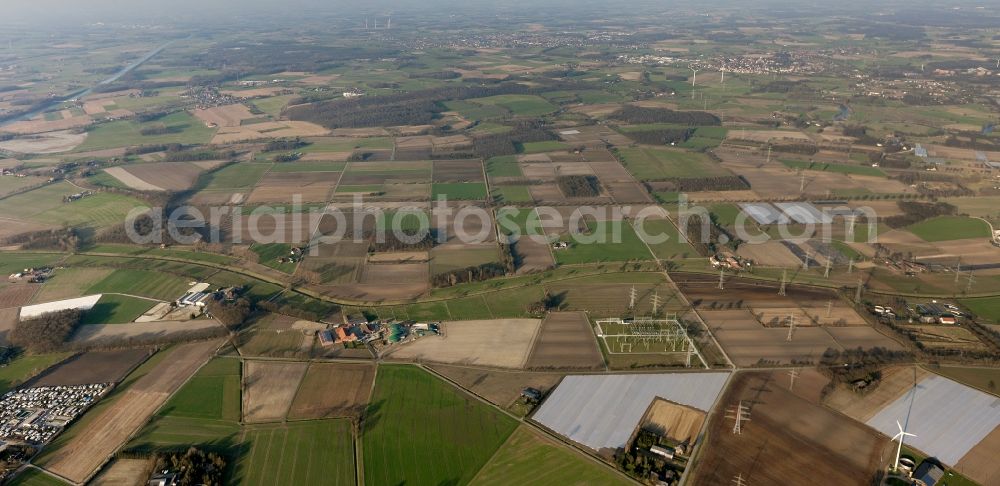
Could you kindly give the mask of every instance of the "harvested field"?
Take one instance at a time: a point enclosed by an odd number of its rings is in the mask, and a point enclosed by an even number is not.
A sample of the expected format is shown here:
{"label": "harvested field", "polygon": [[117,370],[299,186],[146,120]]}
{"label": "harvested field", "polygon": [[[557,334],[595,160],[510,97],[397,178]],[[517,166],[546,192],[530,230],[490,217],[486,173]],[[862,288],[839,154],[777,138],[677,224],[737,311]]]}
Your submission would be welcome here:
{"label": "harvested field", "polygon": [[483,166],[481,160],[448,160],[446,161],[435,161],[433,164],[433,182],[484,182],[484,177]]}
{"label": "harvested field", "polygon": [[86,343],[90,345],[101,343],[119,343],[126,341],[135,343],[140,342],[150,342],[174,335],[204,331],[212,329],[222,329],[222,324],[212,319],[199,319],[187,321],[172,321],[134,322],[127,325],[115,324],[89,324],[81,327],[73,334],[71,341],[75,343]]}
{"label": "harvested field", "polygon": [[541,321],[533,319],[501,319],[497,320],[457,321],[443,323],[442,336],[426,336],[405,344],[393,346],[384,356],[394,359],[453,364],[474,365],[503,368],[522,368],[525,364],[532,345],[537,335]]}
{"label": "harvested field", "polygon": [[371,363],[356,364],[338,363],[310,363],[289,409],[288,419],[315,419],[337,417],[359,416],[367,405],[375,375],[375,365]]}
{"label": "harvested field", "polygon": [[98,417],[86,423],[73,438],[51,454],[45,464],[46,469],[75,482],[83,482],[108,459],[110,455],[143,426],[152,415],[199,367],[205,363],[220,345],[220,341],[206,341],[176,346],[147,374],[138,380]]}
{"label": "harvested field", "polygon": [[548,244],[536,241],[530,238],[522,238],[512,246],[517,267],[516,273],[520,274],[524,274],[544,271],[550,269],[555,265],[550,247]]}
{"label": "harvested field", "polygon": [[[89,125],[92,121],[89,116],[83,115],[74,117],[67,119],[61,119],[50,121],[39,119],[17,121],[4,127],[4,131],[17,134],[38,134],[50,132],[64,131]],[[60,142],[61,145],[66,142]],[[47,142],[51,144],[55,142]]]}
{"label": "harvested field", "polygon": [[145,181],[129,172],[123,167],[110,167],[104,170],[104,172],[130,188],[140,191],[154,191],[158,192],[166,190],[165,189]]}
{"label": "harvested field", "polygon": [[34,222],[30,222],[7,218],[0,217],[0,239],[3,239],[20,234],[45,230],[56,226]]}
{"label": "harvested field", "polygon": [[238,104],[221,106],[204,109],[196,109],[192,112],[194,116],[208,125],[214,125],[220,127],[236,127],[240,126],[243,120],[250,119],[255,117],[245,105]]}
{"label": "harvested field", "polygon": [[604,361],[586,313],[582,312],[550,312],[542,323],[541,330],[528,359],[526,367],[530,369],[597,369],[603,367]]}
{"label": "harvested field", "polygon": [[786,245],[779,241],[769,241],[759,244],[749,244],[741,245],[737,253],[741,258],[753,260],[757,266],[771,266],[785,268],[794,268],[802,265],[802,260],[791,251]]}
{"label": "harvested field", "polygon": [[680,443],[685,442],[693,444],[697,441],[706,417],[706,413],[700,410],[661,399],[654,399],[640,425],[642,429],[653,432],[658,435],[668,437]]}
{"label": "harvested field", "polygon": [[248,203],[261,203],[265,202],[292,203],[297,195],[304,202],[325,202],[329,199],[341,176],[341,172],[271,172],[259,182],[248,198]]}
{"label": "harvested field", "polygon": [[369,263],[364,266],[361,283],[370,284],[402,284],[423,288],[428,278],[428,265],[424,263],[408,263],[402,264],[380,263]]}
{"label": "harvested field", "polygon": [[621,203],[648,203],[653,201],[647,191],[639,183],[633,182],[619,182],[617,183],[607,183],[606,187],[616,202]]}
{"label": "harvested field", "polygon": [[82,143],[86,139],[87,133],[82,133],[78,134],[68,130],[66,131],[57,131],[0,142],[0,149],[25,154],[46,154],[66,152],[72,150]]}
{"label": "harvested field", "polygon": [[306,137],[327,135],[329,130],[318,125],[302,121],[273,121],[235,127],[221,127],[211,140],[211,144],[224,144],[270,138]]}
{"label": "harvested field", "polygon": [[866,422],[881,410],[908,392],[918,383],[928,376],[929,372],[919,367],[913,366],[899,366],[882,369],[882,377],[877,388],[868,393],[861,395],[845,387],[838,387],[825,398],[824,404],[860,422]]}
{"label": "harvested field", "polygon": [[0,309],[12,307],[19,307],[29,303],[42,286],[42,284],[8,284],[0,283]]}
{"label": "harvested field", "polygon": [[146,485],[155,465],[153,460],[147,459],[135,459],[117,458],[97,476],[91,484],[91,486],[139,486]]}
{"label": "harvested field", "polygon": [[556,373],[541,373],[493,370],[488,370],[462,366],[432,365],[431,369],[477,395],[501,407],[506,407],[518,399],[522,390],[527,387],[535,388],[545,395],[562,379],[563,375]]}
{"label": "harvested field", "polygon": [[110,351],[91,351],[79,355],[47,370],[41,375],[32,380],[31,386],[65,386],[98,383],[116,383],[122,380],[133,368],[137,366],[152,354],[152,349],[139,348]]}
{"label": "harvested field", "polygon": [[883,452],[888,452],[888,441],[876,432],[789,391],[784,381],[779,384],[776,373],[741,373],[736,376],[718,406],[728,409],[741,401],[750,408],[750,421],[744,423],[741,436],[732,434],[733,422],[723,413],[715,413],[709,422],[706,439],[689,478],[693,484],[728,484],[739,474],[749,484],[811,484],[818,477],[831,484],[869,484],[884,460]]}
{"label": "harvested field", "polygon": [[244,380],[243,411],[245,422],[270,422],[284,420],[304,374],[309,363],[255,361],[249,360],[245,361]]}
{"label": "harvested field", "polygon": [[997,451],[1000,451],[1000,426],[991,432],[971,450],[964,455],[953,467],[962,474],[984,485],[996,484],[1000,474],[1000,461],[997,461]]}
{"label": "harvested field", "polygon": [[202,167],[188,162],[158,162],[154,163],[139,164],[106,169],[106,171],[131,187],[141,190],[148,190],[133,186],[126,180],[119,177],[118,173],[111,172],[116,169],[122,169],[134,177],[153,187],[168,191],[179,191],[191,188],[203,171]]}

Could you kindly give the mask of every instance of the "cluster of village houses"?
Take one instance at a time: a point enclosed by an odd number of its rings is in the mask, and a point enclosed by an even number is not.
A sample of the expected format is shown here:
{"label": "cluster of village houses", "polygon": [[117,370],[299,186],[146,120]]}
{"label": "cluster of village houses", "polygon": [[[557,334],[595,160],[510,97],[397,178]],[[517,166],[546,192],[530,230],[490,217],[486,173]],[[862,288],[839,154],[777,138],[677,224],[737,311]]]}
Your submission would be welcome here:
{"label": "cluster of village houses", "polygon": [[0,400],[0,440],[6,442],[26,442],[32,444],[44,444],[60,432],[65,426],[82,413],[108,391],[111,387],[110,383],[67,386],[44,386],[20,389],[8,392]]}
{"label": "cluster of village houses", "polygon": [[345,344],[358,343],[370,345],[377,351],[385,347],[395,344],[399,344],[428,335],[437,335],[441,333],[439,323],[420,323],[412,320],[402,321],[391,320],[383,321],[379,320],[369,321],[365,316],[345,316],[343,323],[319,332],[319,339],[322,346],[327,347],[337,344]]}
{"label": "cluster of village houses", "polygon": [[8,282],[15,283],[41,283],[47,280],[51,276],[53,269],[49,267],[42,267],[38,268],[29,268],[22,271],[11,274],[8,277]]}

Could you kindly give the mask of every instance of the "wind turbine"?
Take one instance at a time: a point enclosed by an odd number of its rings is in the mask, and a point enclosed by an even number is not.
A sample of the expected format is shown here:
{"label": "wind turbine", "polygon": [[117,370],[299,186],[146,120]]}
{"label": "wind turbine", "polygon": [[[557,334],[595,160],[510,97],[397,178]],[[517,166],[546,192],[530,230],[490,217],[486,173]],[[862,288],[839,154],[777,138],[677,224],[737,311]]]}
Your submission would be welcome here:
{"label": "wind turbine", "polygon": [[896,421],[899,432],[892,440],[898,440],[898,445],[897,452],[894,465],[894,470],[898,472],[899,466],[899,462],[901,453],[901,449],[906,436],[915,437],[917,435],[905,432],[898,420]]}
{"label": "wind turbine", "polygon": [[692,82],[692,86],[695,86],[696,84],[696,79],[697,73],[699,70],[689,66],[689,68],[693,73]]}

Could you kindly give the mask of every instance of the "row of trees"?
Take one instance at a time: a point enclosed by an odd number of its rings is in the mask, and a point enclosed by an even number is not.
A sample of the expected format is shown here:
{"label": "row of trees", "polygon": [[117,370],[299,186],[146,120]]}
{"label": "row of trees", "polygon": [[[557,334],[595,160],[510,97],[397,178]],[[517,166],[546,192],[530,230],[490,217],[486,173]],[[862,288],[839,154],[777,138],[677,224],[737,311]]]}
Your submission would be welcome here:
{"label": "row of trees", "polygon": [[641,131],[627,132],[626,135],[637,143],[651,145],[662,145],[677,144],[685,142],[691,138],[695,132],[695,128],[673,128],[671,129],[664,129]]}
{"label": "row of trees", "polygon": [[627,105],[618,111],[612,114],[610,118],[633,124],[666,123],[699,126],[721,126],[721,120],[713,114],[702,111],[678,111],[662,108],[648,108],[631,105]]}
{"label": "row of trees", "polygon": [[[723,176],[688,178],[671,178],[659,182],[656,189],[662,191],[696,192],[701,191],[724,191],[747,190],[751,188],[750,183],[742,176],[735,175],[731,176]],[[649,188],[648,182],[646,187]]]}

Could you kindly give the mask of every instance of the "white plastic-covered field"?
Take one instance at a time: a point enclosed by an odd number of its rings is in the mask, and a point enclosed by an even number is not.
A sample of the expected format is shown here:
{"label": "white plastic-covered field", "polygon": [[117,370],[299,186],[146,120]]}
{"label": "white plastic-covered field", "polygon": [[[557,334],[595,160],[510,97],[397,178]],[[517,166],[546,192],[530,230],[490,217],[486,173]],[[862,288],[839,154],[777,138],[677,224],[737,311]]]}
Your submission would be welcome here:
{"label": "white plastic-covered field", "polygon": [[22,307],[20,314],[20,320],[30,319],[44,314],[68,310],[77,310],[86,311],[92,309],[103,296],[100,294],[89,296],[52,302]]}
{"label": "white plastic-covered field", "polygon": [[945,464],[954,465],[996,428],[1000,425],[1000,399],[938,375],[931,375],[918,383],[916,387],[888,405],[867,421],[868,425],[891,437],[898,433],[897,420],[908,432],[917,435],[906,439],[907,444],[936,457]]}
{"label": "white plastic-covered field", "polygon": [[594,450],[623,447],[653,400],[658,397],[707,412],[711,409],[728,378],[729,373],[677,373],[669,374],[593,375],[567,376],[545,401],[533,419],[552,430]]}

